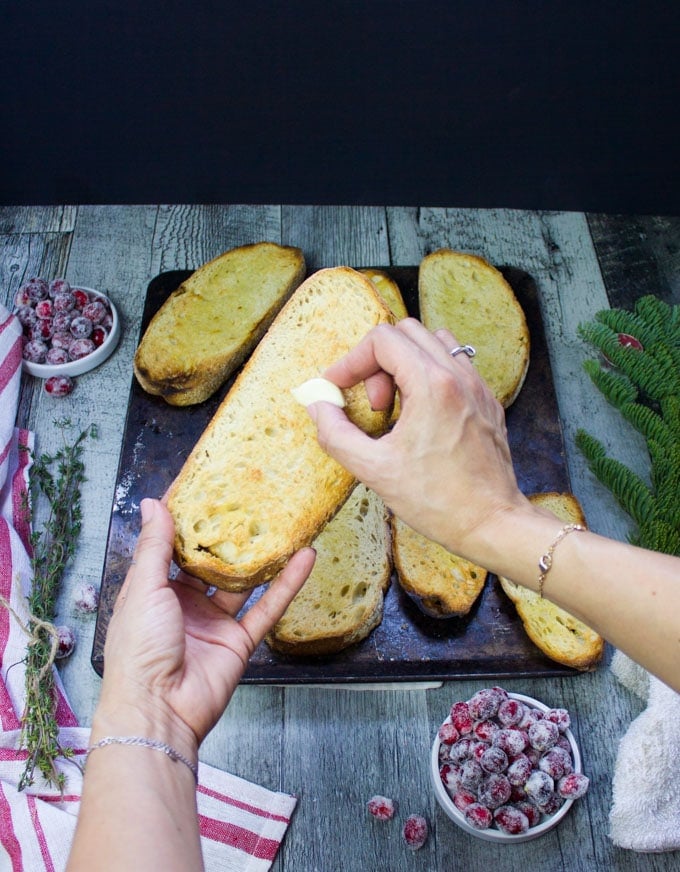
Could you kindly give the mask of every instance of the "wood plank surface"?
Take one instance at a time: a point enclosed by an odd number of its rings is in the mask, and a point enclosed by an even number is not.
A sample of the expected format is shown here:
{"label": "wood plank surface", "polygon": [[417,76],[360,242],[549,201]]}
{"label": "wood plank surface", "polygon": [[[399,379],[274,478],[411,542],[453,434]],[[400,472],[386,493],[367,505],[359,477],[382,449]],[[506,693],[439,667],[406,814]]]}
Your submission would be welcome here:
{"label": "wood plank surface", "polygon": [[[645,218],[504,210],[307,206],[165,206],[0,208],[0,299],[10,302],[20,283],[31,275],[60,276],[107,291],[119,307],[124,326],[119,348],[106,365],[79,379],[74,394],[60,402],[46,396],[34,379],[25,378],[19,422],[34,428],[40,448],[50,451],[55,444],[54,417],[70,416],[78,428],[96,422],[101,436],[87,445],[83,538],[60,599],[60,621],[74,625],[79,643],[73,656],[60,667],[66,690],[82,723],[89,723],[99,690],[99,680],[89,664],[94,621],[76,614],[71,602],[82,582],[99,582],[144,292],[150,279],[163,270],[192,268],[229,247],[265,238],[302,247],[311,268],[332,263],[409,265],[441,245],[477,253],[497,264],[519,267],[532,275],[538,288],[565,439],[572,488],[582,502],[591,528],[624,539],[631,523],[589,473],[573,442],[576,429],[584,425],[624,461],[643,471],[647,464],[644,445],[629,433],[583,373],[583,361],[592,353],[577,336],[577,325],[609,305],[629,304],[638,294],[652,292],[677,303],[680,280],[680,221],[670,218]],[[273,865],[274,872],[444,870],[532,869],[541,872],[672,870],[680,868],[679,854],[641,855],[615,848],[606,835],[618,741],[643,705],[614,680],[606,663],[594,673],[565,678],[506,680],[506,687],[570,709],[591,789],[553,833],[534,841],[508,848],[479,841],[458,830],[438,808],[429,784],[428,761],[431,740],[454,699],[468,698],[481,684],[468,679],[430,688],[241,687],[200,753],[204,761],[271,788],[296,794],[300,800],[286,839]],[[433,829],[426,846],[416,853],[405,848],[400,836],[400,822],[410,813],[424,813]],[[375,792],[393,796],[400,809],[388,825],[368,819],[364,804]]]}

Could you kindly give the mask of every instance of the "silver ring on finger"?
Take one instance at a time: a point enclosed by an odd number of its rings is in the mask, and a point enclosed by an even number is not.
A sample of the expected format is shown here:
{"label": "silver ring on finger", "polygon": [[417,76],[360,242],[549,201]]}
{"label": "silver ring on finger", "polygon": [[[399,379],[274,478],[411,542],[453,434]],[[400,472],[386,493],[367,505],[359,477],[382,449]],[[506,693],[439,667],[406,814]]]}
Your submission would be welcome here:
{"label": "silver ring on finger", "polygon": [[455,347],[449,351],[450,356],[454,357],[459,354],[463,353],[469,358],[473,358],[476,354],[476,349],[470,345],[460,345]]}
{"label": "silver ring on finger", "polygon": [[209,585],[206,589],[205,592],[205,596],[209,598],[213,596],[215,596],[214,595],[218,589],[218,587],[213,585]]}

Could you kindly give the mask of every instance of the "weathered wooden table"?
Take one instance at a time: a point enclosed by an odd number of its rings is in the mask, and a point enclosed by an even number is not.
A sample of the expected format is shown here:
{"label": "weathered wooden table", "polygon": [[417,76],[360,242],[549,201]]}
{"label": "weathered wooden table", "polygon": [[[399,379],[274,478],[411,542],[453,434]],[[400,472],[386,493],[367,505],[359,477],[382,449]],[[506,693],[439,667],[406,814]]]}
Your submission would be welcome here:
{"label": "weathered wooden table", "polygon": [[[630,521],[589,472],[573,442],[580,425],[599,436],[618,458],[645,473],[645,446],[604,401],[582,370],[582,361],[593,353],[578,338],[577,325],[607,306],[630,306],[638,296],[653,292],[669,302],[680,303],[680,218],[613,216],[503,210],[305,206],[194,206],[28,207],[0,209],[0,295],[8,303],[21,282],[33,275],[58,276],[110,293],[123,317],[123,334],[117,351],[105,365],[78,380],[77,391],[61,402],[46,396],[39,381],[24,377],[19,422],[36,432],[39,451],[56,448],[55,418],[67,416],[81,429],[95,422],[100,438],[87,443],[85,460],[88,479],[83,491],[84,521],[81,543],[60,599],[60,622],[77,625],[78,647],[60,668],[67,692],[82,723],[89,723],[101,683],[90,662],[95,620],[78,617],[72,608],[73,592],[84,582],[100,583],[139,328],[147,285],[154,276],[171,269],[192,269],[233,245],[266,239],[302,247],[310,269],[331,265],[413,265],[427,252],[442,246],[480,253],[495,264],[517,266],[530,274],[537,285],[564,435],[571,484],[594,531],[620,538],[626,537]],[[264,785],[299,795],[299,805],[274,868],[278,870],[483,870],[494,869],[565,870],[668,870],[680,868],[679,854],[641,855],[615,848],[607,837],[612,778],[619,739],[642,705],[613,679],[606,662],[593,674],[545,678],[505,677],[503,686],[570,709],[592,788],[555,831],[526,845],[499,848],[465,835],[440,812],[429,784],[428,754],[433,735],[453,700],[468,697],[488,681],[454,680],[428,689],[395,683],[388,686],[242,686],[201,751],[202,760]],[[401,819],[413,811],[427,816],[433,830],[425,847],[414,853],[404,848],[397,825],[376,824],[365,812],[365,801],[377,792],[397,799]]]}

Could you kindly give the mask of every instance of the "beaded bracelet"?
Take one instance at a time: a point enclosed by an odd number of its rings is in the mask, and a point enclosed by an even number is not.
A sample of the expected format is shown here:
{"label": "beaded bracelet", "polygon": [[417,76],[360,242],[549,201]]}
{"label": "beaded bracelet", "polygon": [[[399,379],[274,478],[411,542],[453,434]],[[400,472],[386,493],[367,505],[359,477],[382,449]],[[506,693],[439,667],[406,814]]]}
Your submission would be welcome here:
{"label": "beaded bracelet", "polygon": [[191,771],[198,784],[198,769],[195,764],[167,744],[156,740],[135,736],[106,736],[87,749],[85,762],[87,763],[90,753],[95,750],[101,748],[114,744],[127,745],[135,745],[160,751],[164,753],[173,761],[179,761],[185,764]]}
{"label": "beaded bracelet", "polygon": [[538,565],[540,572],[538,583],[538,591],[541,598],[544,596],[543,590],[546,577],[552,566],[554,552],[559,543],[570,533],[576,531],[585,531],[587,528],[579,524],[570,523],[564,526],[559,532],[546,552],[539,560]]}

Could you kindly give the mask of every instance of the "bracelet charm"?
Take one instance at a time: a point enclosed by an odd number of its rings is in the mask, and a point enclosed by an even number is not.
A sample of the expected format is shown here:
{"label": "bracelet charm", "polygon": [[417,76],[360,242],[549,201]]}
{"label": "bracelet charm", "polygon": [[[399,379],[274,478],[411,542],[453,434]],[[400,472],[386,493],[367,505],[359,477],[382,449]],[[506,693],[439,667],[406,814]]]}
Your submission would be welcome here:
{"label": "bracelet charm", "polygon": [[544,596],[543,590],[546,577],[552,566],[553,562],[553,555],[556,548],[559,544],[569,533],[577,531],[585,531],[587,528],[579,524],[571,523],[566,525],[560,530],[545,554],[539,559],[538,564],[540,572],[538,583],[538,591],[541,598]]}

